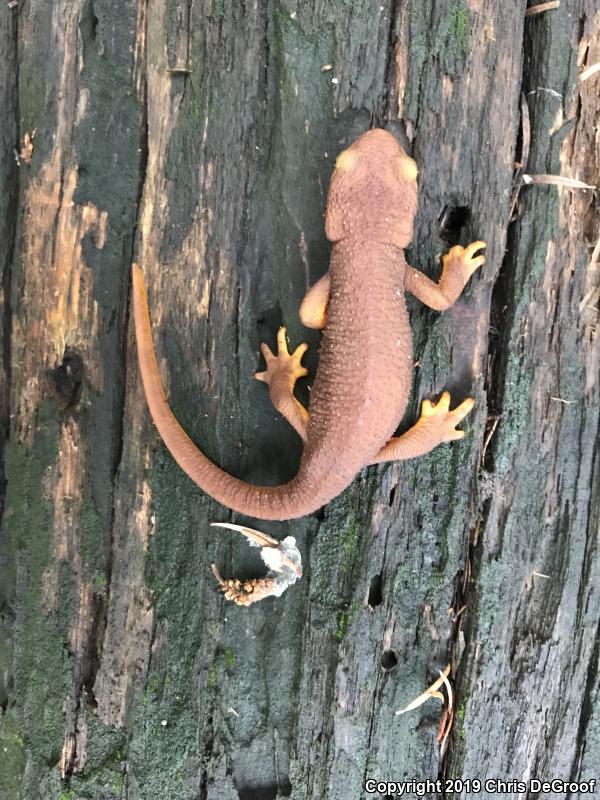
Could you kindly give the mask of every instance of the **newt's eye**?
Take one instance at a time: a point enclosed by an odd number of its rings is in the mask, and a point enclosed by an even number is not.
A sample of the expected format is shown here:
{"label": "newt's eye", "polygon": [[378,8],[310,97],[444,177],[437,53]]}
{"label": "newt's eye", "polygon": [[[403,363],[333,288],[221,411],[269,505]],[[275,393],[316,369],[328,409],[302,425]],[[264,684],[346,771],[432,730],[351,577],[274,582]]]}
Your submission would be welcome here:
{"label": "newt's eye", "polygon": [[339,154],[336,160],[336,170],[343,172],[347,172],[353,167],[356,162],[357,157],[356,153],[351,151],[350,149],[346,149]]}
{"label": "newt's eye", "polygon": [[402,154],[395,159],[394,164],[394,170],[397,176],[401,180],[416,180],[418,173],[418,168],[416,162],[411,158],[405,154]]}

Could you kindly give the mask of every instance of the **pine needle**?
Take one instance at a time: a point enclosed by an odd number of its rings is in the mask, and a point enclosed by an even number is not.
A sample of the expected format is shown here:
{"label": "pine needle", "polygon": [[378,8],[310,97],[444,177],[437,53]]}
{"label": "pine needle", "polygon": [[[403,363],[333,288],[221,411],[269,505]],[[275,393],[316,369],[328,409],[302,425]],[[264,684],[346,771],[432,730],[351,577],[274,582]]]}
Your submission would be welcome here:
{"label": "pine needle", "polygon": [[530,175],[525,173],[522,178],[524,184],[542,184],[555,185],[559,187],[563,187],[577,189],[586,189],[595,190],[596,186],[587,184],[581,181],[571,178],[557,175],[541,174]]}
{"label": "pine needle", "polygon": [[417,708],[423,704],[432,697],[439,699],[443,702],[444,698],[443,694],[438,689],[447,681],[447,677],[450,672],[450,663],[443,672],[440,672],[440,677],[427,689],[404,708],[395,712],[396,715],[401,715]]}

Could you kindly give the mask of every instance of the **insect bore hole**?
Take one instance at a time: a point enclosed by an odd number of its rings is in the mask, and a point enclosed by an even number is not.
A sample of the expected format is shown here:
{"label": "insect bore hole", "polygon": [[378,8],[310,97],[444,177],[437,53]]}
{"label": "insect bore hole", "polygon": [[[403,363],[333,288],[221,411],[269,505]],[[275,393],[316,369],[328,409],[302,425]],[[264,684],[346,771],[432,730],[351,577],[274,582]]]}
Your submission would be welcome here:
{"label": "insect bore hole", "polygon": [[380,573],[373,576],[370,582],[367,600],[368,607],[374,608],[378,606],[382,603],[382,574]]}
{"label": "insect bore hole", "polygon": [[381,666],[384,671],[388,672],[392,670],[396,667],[398,663],[398,659],[395,652],[392,650],[386,650],[382,653],[380,661]]}

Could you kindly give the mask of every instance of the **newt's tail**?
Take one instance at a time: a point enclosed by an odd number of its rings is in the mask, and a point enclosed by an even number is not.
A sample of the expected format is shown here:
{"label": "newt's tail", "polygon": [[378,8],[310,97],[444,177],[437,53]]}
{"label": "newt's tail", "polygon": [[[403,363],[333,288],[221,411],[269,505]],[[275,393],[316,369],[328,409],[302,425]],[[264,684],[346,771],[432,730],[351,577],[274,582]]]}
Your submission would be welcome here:
{"label": "newt's tail", "polygon": [[164,392],[153,345],[146,289],[141,268],[135,263],[132,269],[134,316],[138,358],[145,394],[152,418],[165,445],[184,472],[204,491],[220,503],[240,513],[257,518],[277,520],[302,516],[316,510],[313,500],[303,498],[296,479],[278,486],[266,487],[251,485],[228,474],[212,462],[198,449],[179,424],[169,406]]}

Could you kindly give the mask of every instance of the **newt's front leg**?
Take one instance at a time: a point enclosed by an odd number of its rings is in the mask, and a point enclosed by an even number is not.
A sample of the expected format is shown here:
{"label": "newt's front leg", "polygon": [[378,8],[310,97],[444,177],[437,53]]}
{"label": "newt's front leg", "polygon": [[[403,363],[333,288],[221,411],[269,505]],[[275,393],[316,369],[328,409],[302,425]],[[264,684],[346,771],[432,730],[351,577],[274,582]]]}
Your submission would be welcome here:
{"label": "newt's front leg", "polygon": [[448,253],[442,258],[442,274],[438,283],[433,281],[421,272],[407,265],[405,276],[405,289],[430,308],[442,311],[450,307],[458,299],[471,276],[479,267],[485,263],[484,255],[474,256],[477,251],[485,248],[486,244],[481,241],[476,241],[465,248],[458,246],[452,247]]}
{"label": "newt's front leg", "polygon": [[300,319],[304,326],[315,329],[321,330],[325,328],[327,320],[327,311],[329,300],[331,283],[329,273],[325,273],[309,290],[302,301],[299,311]]}
{"label": "newt's front leg", "polygon": [[446,390],[435,404],[428,400],[423,400],[420,418],[415,425],[402,435],[391,439],[380,451],[372,463],[376,464],[393,460],[403,460],[420,456],[428,452],[441,443],[462,439],[466,435],[464,431],[455,429],[457,425],[464,419],[474,406],[474,401],[471,397],[463,401],[455,410],[450,411],[450,394]]}
{"label": "newt's front leg", "polygon": [[290,355],[286,340],[286,327],[281,327],[277,333],[278,351],[276,356],[265,343],[261,344],[261,350],[265,359],[267,367],[266,371],[255,373],[256,379],[267,383],[269,387],[269,393],[272,403],[294,428],[305,442],[307,438],[308,412],[294,396],[294,388],[297,378],[308,375],[308,370],[301,365],[301,360],[308,347],[304,342]]}

